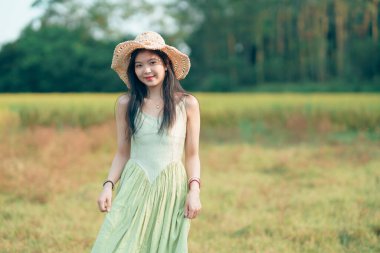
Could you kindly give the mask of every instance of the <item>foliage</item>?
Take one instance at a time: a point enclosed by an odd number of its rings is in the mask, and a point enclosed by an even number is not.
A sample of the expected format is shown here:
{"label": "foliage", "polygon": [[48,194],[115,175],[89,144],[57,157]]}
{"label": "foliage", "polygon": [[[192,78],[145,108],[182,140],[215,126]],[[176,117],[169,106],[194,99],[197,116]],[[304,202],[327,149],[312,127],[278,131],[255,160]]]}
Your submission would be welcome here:
{"label": "foliage", "polygon": [[[380,43],[378,35],[379,17],[379,4],[377,0],[371,1],[344,1],[340,0],[306,1],[291,0],[287,1],[236,1],[228,0],[222,1],[213,0],[209,1],[185,1],[204,16],[203,21],[189,37],[188,42],[192,52],[194,70],[185,83],[188,87],[200,83],[199,88],[207,90],[215,90],[216,85],[209,87],[209,80],[217,80],[220,90],[228,84],[232,90],[268,83],[298,82],[301,90],[304,82],[319,82],[319,86],[326,86],[325,83],[337,80],[343,80],[347,83],[359,83],[365,81],[378,82],[380,67]],[[186,15],[186,10],[182,10],[181,14]],[[373,85],[379,87],[379,83]]]}
{"label": "foliage", "polygon": [[117,77],[110,68],[110,64],[114,47],[114,43],[105,41],[97,41],[90,36],[84,28],[78,28],[71,30],[61,26],[52,25],[44,29],[35,30],[31,27],[26,28],[18,41],[5,45],[0,55],[0,89],[4,92],[9,92],[13,91],[22,92],[55,92],[82,91],[87,90],[89,86],[94,91],[113,91],[120,90],[120,82]]}
{"label": "foliage", "polygon": [[[379,12],[380,4],[378,0],[325,0],[317,1],[283,0],[279,1],[247,0],[238,1],[222,0],[164,0],[158,1],[142,0],[98,0],[86,1],[36,0],[33,7],[44,9],[43,15],[27,26],[19,39],[3,46],[0,52],[0,91],[5,92],[31,91],[36,92],[59,91],[115,91],[124,85],[109,68],[114,47],[118,42],[132,38],[130,21],[149,24],[151,30],[156,30],[162,33],[168,43],[189,52],[192,64],[191,72],[182,83],[185,88],[194,91],[224,91],[255,90],[257,86],[275,85],[281,90],[281,83],[296,83],[301,91],[307,89],[303,86],[312,83],[316,85],[310,90],[338,90],[336,83],[345,83],[349,91],[378,91],[380,87],[380,41],[379,36],[380,16]],[[364,83],[371,84],[362,88],[356,88]]]}

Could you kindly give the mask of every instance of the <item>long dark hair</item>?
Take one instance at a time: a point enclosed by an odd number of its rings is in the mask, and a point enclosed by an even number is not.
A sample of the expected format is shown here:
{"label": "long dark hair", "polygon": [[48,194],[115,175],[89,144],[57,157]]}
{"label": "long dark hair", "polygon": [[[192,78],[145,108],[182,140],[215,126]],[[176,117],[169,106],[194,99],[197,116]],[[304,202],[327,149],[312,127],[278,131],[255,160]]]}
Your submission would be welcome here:
{"label": "long dark hair", "polygon": [[[131,57],[127,72],[130,85],[130,99],[127,107],[126,120],[128,128],[128,135],[130,138],[134,136],[140,126],[136,120],[140,108],[140,114],[144,99],[148,94],[148,87],[137,78],[135,71],[135,61],[138,54],[143,51],[150,51],[161,58],[167,68],[162,88],[164,104],[162,120],[158,133],[160,134],[172,127],[176,119],[176,105],[183,97],[187,95],[180,83],[175,76],[173,69],[172,63],[167,55],[163,52],[159,50],[137,49],[131,54]],[[175,95],[178,91],[181,95],[177,100]]]}

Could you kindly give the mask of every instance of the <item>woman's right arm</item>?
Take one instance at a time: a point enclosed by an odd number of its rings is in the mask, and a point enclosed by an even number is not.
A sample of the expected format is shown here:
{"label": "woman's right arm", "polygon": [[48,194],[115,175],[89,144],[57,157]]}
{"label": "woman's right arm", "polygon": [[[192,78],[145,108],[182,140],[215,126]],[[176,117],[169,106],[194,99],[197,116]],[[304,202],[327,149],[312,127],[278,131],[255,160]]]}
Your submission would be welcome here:
{"label": "woman's right arm", "polygon": [[[115,114],[116,122],[117,146],[117,150],[112,162],[112,164],[108,175],[107,180],[111,180],[115,185],[120,178],[123,169],[130,156],[130,141],[128,137],[127,126],[126,122],[125,117],[127,110],[127,105],[130,97],[126,94],[122,94],[117,101],[117,106]],[[98,205],[101,212],[109,211],[111,207],[112,191],[112,183],[106,183],[98,199]]]}

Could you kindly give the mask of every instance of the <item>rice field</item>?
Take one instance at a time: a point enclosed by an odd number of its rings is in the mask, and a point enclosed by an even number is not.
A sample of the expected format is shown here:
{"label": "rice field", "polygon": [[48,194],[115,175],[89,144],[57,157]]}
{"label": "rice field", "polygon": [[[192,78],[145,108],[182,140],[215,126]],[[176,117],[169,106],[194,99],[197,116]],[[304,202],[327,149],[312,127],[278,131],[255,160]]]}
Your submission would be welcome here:
{"label": "rice field", "polygon": [[[298,94],[285,93],[281,94],[257,94],[235,93],[226,95],[222,93],[195,93],[201,104],[202,139],[219,142],[235,140],[235,142],[264,143],[270,143],[286,140],[313,142],[322,140],[339,141],[348,141],[359,136],[372,140],[380,138],[380,94],[330,94],[326,93]],[[36,126],[49,126],[61,129],[68,127],[77,127],[84,128],[114,120],[114,112],[116,99],[119,94],[93,94],[89,93],[73,94],[68,93],[60,94],[0,94],[0,130],[32,128]]]}
{"label": "rice field", "polygon": [[[200,216],[192,222],[189,239],[190,253],[229,253],[234,252],[295,253],[314,252],[333,253],[380,252],[380,134],[380,96],[374,94],[213,94],[197,93],[201,105],[202,121],[201,157],[203,185],[201,195],[203,208]],[[0,94],[0,252],[89,252],[104,215],[97,210],[96,200],[113,158],[116,148],[114,116],[114,105],[118,94]]]}

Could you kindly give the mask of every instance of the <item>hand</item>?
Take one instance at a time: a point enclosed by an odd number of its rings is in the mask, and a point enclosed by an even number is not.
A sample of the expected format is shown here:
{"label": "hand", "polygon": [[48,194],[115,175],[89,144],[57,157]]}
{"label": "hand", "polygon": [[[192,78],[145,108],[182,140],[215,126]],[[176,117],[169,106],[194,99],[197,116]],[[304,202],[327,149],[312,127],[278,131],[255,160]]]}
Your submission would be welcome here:
{"label": "hand", "polygon": [[103,190],[99,196],[98,200],[97,201],[99,209],[102,212],[109,212],[111,209],[112,191],[112,187],[110,184],[106,184],[103,189]]}
{"label": "hand", "polygon": [[201,207],[200,197],[199,194],[199,190],[190,190],[187,195],[187,197],[185,207],[185,217],[191,219],[196,218],[196,216],[200,213]]}

